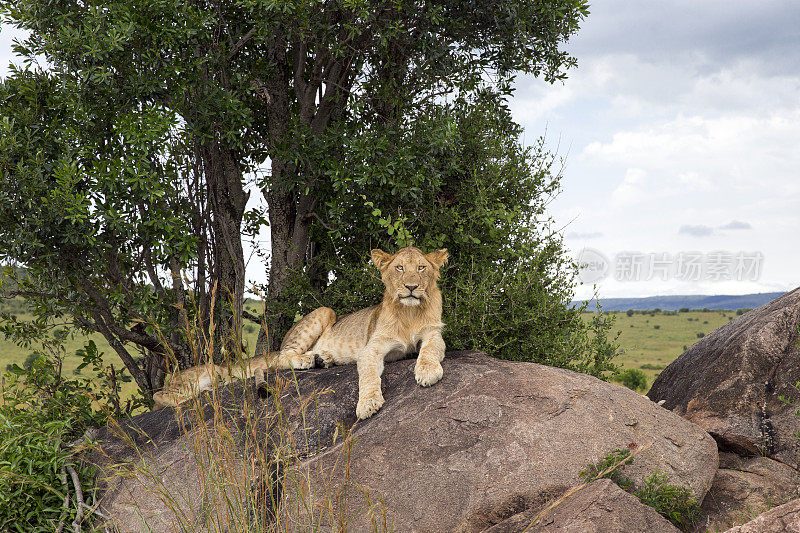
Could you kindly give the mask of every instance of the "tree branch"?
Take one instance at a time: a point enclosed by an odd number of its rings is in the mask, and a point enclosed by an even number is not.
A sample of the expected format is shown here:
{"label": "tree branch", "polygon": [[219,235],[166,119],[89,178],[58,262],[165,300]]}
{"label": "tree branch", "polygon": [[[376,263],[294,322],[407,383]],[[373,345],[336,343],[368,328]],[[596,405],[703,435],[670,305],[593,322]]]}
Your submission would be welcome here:
{"label": "tree branch", "polygon": [[232,59],[244,46],[255,34],[257,27],[253,26],[250,30],[235,43],[232,47],[227,57],[228,60]]}

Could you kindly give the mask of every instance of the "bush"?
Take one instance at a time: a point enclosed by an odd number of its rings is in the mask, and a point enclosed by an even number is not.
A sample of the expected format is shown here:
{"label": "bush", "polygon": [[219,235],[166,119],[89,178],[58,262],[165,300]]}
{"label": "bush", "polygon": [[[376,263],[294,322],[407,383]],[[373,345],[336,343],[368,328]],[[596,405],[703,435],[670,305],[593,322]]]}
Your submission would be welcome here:
{"label": "bush", "polygon": [[686,313],[690,311],[689,308],[685,307],[683,307],[679,309],[680,314],[681,313]]}
{"label": "bush", "polygon": [[698,332],[696,335],[698,339],[701,338],[703,338],[705,335],[706,334],[702,332]]}
{"label": "bush", "polygon": [[625,466],[633,463],[630,450],[636,447],[632,442],[628,449],[617,449],[613,450],[602,458],[599,462],[590,465],[585,469],[579,472],[579,476],[585,483],[589,483],[598,479],[610,479],[624,490],[630,493],[635,488],[633,483],[629,478],[622,474]]}
{"label": "bush", "polygon": [[[3,332],[23,345],[28,345],[36,339],[42,347],[26,360],[29,366],[12,365],[4,384],[0,406],[0,531],[55,531],[59,523],[70,524],[80,515],[83,526],[90,525],[92,516],[86,509],[91,507],[95,499],[92,469],[76,458],[72,443],[81,443],[81,437],[88,428],[105,424],[110,414],[122,414],[119,400],[120,384],[128,378],[105,367],[93,340],[77,352],[84,359],[79,369],[91,365],[95,371],[93,378],[68,379],[62,376],[63,344],[66,332],[46,336],[46,324],[39,331],[27,324],[20,329],[12,322],[4,325]],[[80,487],[85,507],[78,506],[75,487]],[[127,406],[128,412],[142,404],[132,400]]]}
{"label": "bush", "polygon": [[699,503],[689,489],[681,486],[669,484],[669,479],[666,474],[655,472],[648,476],[641,487],[636,490],[634,482],[620,472],[634,461],[630,451],[636,448],[636,444],[631,442],[626,449],[616,449],[603,457],[598,463],[590,465],[579,473],[580,478],[588,483],[598,479],[606,478],[610,479],[624,490],[636,496],[642,503],[651,507],[679,528],[685,531],[690,529],[700,515],[701,509]]}
{"label": "bush", "polygon": [[662,473],[654,472],[644,480],[642,487],[633,492],[643,504],[650,506],[676,526],[684,530],[689,529],[695,522],[699,516],[701,511],[699,504],[689,489],[681,486],[670,484],[668,476]]}
{"label": "bush", "polygon": [[653,326],[655,330],[659,330],[661,326],[659,325],[655,325]]}
{"label": "bush", "polygon": [[[3,391],[3,404],[0,408],[0,531],[53,531],[63,518],[70,524],[77,515],[72,477],[68,474],[68,468],[76,472],[86,505],[91,505],[94,500],[91,469],[74,460],[69,442],[76,439],[87,427],[96,423],[87,389],[76,382],[59,379],[55,366],[44,357],[38,357],[27,371],[17,366],[9,377],[9,387]],[[65,494],[73,494],[65,507]]]}
{"label": "bush", "polygon": [[627,310],[626,314],[628,317],[632,317],[634,315],[634,311],[630,309],[628,310]]}
{"label": "bush", "polygon": [[[443,336],[448,350],[478,349],[501,359],[528,361],[564,368],[606,379],[617,369],[612,359],[618,354],[617,338],[610,333],[615,317],[599,309],[587,320],[582,314],[588,304],[577,307],[571,306],[571,286],[565,284],[566,272],[554,273],[559,279],[541,277],[554,258],[533,256],[524,260],[527,265],[514,270],[498,269],[490,264],[469,263],[455,266],[454,259],[442,271],[440,284],[443,296]],[[293,301],[303,301],[303,315],[321,304],[343,313],[373,305],[381,299],[384,288],[376,268],[366,263],[356,268],[340,265],[337,278],[320,293],[315,291],[300,278],[293,278],[291,289],[294,298],[287,298],[287,307],[283,309],[276,306],[269,310],[270,315],[291,312]]]}
{"label": "bush", "polygon": [[647,376],[641,369],[626,369],[614,377],[614,380],[619,382],[626,387],[635,391],[642,391],[647,389]]}
{"label": "bush", "polygon": [[655,365],[648,363],[642,365],[638,368],[645,370],[662,370],[666,367],[663,365]]}

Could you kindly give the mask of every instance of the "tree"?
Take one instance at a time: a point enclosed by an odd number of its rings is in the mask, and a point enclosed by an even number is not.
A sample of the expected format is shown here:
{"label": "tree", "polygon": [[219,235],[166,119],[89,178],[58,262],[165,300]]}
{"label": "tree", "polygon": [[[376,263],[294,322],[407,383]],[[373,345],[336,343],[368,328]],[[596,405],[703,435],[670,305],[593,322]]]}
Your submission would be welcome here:
{"label": "tree", "polygon": [[[308,284],[319,292],[363,259],[367,242],[400,245],[416,233],[422,245],[442,242],[453,247],[492,243],[505,252],[480,258],[501,269],[525,254],[558,258],[556,267],[544,260],[537,267],[545,288],[565,260],[554,241],[528,236],[512,245],[502,240],[516,235],[509,227],[532,220],[528,208],[510,203],[507,212],[482,211],[484,228],[466,224],[456,235],[466,242],[445,242],[447,233],[426,226],[442,222],[431,209],[473,190],[469,174],[447,166],[465,146],[494,142],[491,136],[474,129],[460,148],[453,133],[466,126],[471,105],[502,114],[492,133],[519,134],[503,106],[518,73],[532,73],[551,81],[562,79],[575,60],[560,49],[588,12],[585,0],[387,2],[282,0],[220,2],[101,2],[24,0],[0,3],[5,20],[32,32],[18,52],[32,62],[44,56],[48,70],[16,73],[4,83],[7,94],[2,111],[9,139],[23,139],[3,168],[5,181],[17,189],[0,227],[0,237],[14,239],[15,248],[0,257],[25,266],[30,275],[25,295],[37,299],[41,313],[73,315],[80,326],[105,334],[145,391],[158,388],[160,361],[173,352],[179,364],[187,364],[189,338],[181,337],[179,325],[195,317],[205,328],[216,317],[216,357],[239,352],[245,279],[241,235],[269,224],[271,244],[267,295],[275,343],[291,322],[292,284]],[[267,212],[245,212],[251,175],[266,160],[270,170],[252,182],[267,201]],[[15,119],[26,98],[42,100],[37,114]],[[24,202],[55,198],[30,214]],[[126,352],[129,344],[145,350],[141,362]],[[41,229],[52,222],[53,239],[39,239]],[[492,233],[490,224],[505,217],[504,230]],[[189,287],[179,273],[187,268],[192,274]],[[57,272],[57,290],[45,289]],[[502,192],[514,197],[513,179]],[[186,296],[198,297],[194,312]],[[550,253],[535,249],[547,241]],[[480,159],[469,172],[480,172]]]}
{"label": "tree", "polygon": [[[382,286],[376,270],[365,262],[364,244],[391,250],[410,243],[426,249],[449,248],[451,265],[443,271],[441,285],[444,298],[444,337],[449,349],[483,349],[497,357],[541,362],[603,376],[615,367],[610,361],[617,351],[607,335],[612,319],[599,313],[587,322],[580,316],[583,308],[571,306],[575,270],[545,209],[559,189],[560,176],[553,157],[544,150],[542,138],[529,148],[520,144],[521,128],[513,122],[503,97],[489,91],[458,98],[409,123],[396,145],[402,146],[409,174],[416,172],[429,182],[420,192],[365,187],[345,196],[331,192],[323,212],[327,214],[327,227],[317,228],[312,237],[319,245],[313,262],[291,279],[287,306],[267,310],[275,316],[305,313],[322,304],[343,313],[370,305],[381,298]],[[361,156],[349,156],[336,161],[359,176],[369,171],[358,167]],[[313,271],[331,272],[331,279],[315,286]]]}

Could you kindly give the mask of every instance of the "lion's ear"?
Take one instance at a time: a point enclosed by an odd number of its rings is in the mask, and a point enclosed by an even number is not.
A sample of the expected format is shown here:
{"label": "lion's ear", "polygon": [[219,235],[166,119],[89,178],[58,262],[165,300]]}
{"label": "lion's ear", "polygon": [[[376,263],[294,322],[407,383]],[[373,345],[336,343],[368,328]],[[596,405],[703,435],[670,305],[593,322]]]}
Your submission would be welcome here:
{"label": "lion's ear", "polygon": [[371,258],[378,270],[382,272],[388,265],[391,261],[392,255],[386,253],[379,249],[372,249],[371,252]]}
{"label": "lion's ear", "polygon": [[447,263],[448,257],[449,257],[448,250],[445,248],[429,253],[425,255],[426,259],[438,269],[442,266]]}

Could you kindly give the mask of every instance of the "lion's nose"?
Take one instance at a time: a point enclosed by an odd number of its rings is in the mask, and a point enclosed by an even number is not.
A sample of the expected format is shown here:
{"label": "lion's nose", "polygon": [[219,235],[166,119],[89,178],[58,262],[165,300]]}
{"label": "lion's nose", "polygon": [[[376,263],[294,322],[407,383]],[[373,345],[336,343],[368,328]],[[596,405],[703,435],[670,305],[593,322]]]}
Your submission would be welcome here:
{"label": "lion's nose", "polygon": [[413,290],[417,288],[420,285],[416,284],[413,284],[415,285],[405,285],[405,286],[409,291],[413,292]]}

